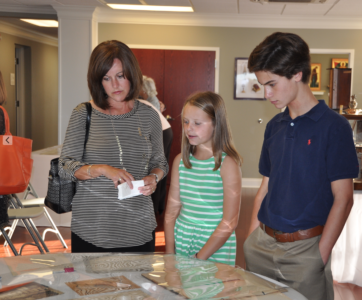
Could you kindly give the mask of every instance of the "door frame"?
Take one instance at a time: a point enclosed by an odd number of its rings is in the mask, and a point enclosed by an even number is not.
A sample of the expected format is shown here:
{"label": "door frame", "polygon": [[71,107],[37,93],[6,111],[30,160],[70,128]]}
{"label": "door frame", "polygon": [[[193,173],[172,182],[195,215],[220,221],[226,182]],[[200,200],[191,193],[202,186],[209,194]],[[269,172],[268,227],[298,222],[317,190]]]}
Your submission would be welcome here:
{"label": "door frame", "polygon": [[220,47],[205,47],[189,46],[185,46],[155,45],[151,45],[131,44],[127,44],[129,48],[140,49],[164,50],[179,50],[200,51],[215,51],[215,81],[214,92],[217,93],[219,92],[219,76],[220,54]]}
{"label": "door frame", "polygon": [[355,49],[319,49],[311,48],[310,51],[311,54],[348,54],[349,56],[349,68],[352,68],[351,79],[351,94],[352,96],[353,82],[353,71],[354,63]]}
{"label": "door frame", "polygon": [[[18,62],[15,62],[15,101],[16,123],[16,135],[18,136],[25,137],[25,100],[26,102],[25,93],[25,51],[24,46],[15,44],[15,58]],[[19,106],[17,105],[19,102]]]}

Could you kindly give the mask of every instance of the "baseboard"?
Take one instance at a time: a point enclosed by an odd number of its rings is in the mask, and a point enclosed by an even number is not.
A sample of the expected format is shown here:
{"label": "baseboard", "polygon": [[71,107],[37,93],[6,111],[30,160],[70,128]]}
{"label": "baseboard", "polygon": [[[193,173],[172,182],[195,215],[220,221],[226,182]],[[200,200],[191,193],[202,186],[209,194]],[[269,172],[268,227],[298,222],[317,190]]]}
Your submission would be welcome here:
{"label": "baseboard", "polygon": [[259,188],[261,184],[262,179],[260,178],[243,178],[242,181],[242,187],[245,188]]}

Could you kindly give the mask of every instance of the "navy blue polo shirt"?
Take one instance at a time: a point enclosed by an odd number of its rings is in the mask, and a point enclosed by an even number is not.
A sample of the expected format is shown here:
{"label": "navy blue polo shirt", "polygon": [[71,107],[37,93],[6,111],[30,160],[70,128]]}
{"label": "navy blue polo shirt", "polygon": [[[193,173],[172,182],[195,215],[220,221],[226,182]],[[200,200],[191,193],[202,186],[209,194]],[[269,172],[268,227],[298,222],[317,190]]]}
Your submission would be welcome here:
{"label": "navy blue polo shirt", "polygon": [[331,182],[337,180],[357,177],[359,170],[358,162],[351,127],[347,119],[330,109],[322,99],[318,104],[305,114],[294,119],[290,117],[288,108],[283,112],[277,115],[267,124],[259,165],[259,172],[264,176],[269,177],[268,192],[261,205],[258,218],[261,222],[274,229],[286,232],[291,232],[306,229],[325,224],[334,200],[331,188]]}

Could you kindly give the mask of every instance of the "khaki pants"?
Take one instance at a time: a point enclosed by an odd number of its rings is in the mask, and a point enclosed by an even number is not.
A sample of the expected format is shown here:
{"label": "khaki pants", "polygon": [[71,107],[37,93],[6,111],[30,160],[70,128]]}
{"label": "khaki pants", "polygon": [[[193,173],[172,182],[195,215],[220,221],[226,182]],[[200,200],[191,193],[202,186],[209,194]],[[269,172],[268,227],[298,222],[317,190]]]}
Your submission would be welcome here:
{"label": "khaki pants", "polygon": [[263,275],[278,281],[287,285],[301,293],[309,300],[334,300],[333,283],[330,258],[325,266],[319,252],[319,244],[320,236],[304,240],[286,243],[280,243],[275,241],[275,239],[268,235],[259,227],[247,238],[244,244],[244,252],[247,270]]}

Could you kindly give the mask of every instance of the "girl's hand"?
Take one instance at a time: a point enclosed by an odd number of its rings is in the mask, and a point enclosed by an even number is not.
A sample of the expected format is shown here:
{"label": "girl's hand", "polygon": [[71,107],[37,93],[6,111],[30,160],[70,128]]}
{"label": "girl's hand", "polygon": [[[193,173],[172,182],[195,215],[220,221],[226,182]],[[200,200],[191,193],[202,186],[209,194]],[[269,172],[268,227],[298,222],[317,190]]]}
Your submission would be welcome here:
{"label": "girl's hand", "polygon": [[148,175],[141,179],[144,180],[144,185],[143,187],[139,187],[139,190],[143,195],[148,196],[152,194],[155,190],[157,186],[156,179],[154,175]]}
{"label": "girl's hand", "polygon": [[133,186],[131,181],[134,181],[134,177],[129,173],[125,170],[112,167],[108,165],[106,165],[102,168],[104,168],[103,175],[113,181],[115,187],[116,189],[119,184],[126,182],[131,189],[133,189]]}

